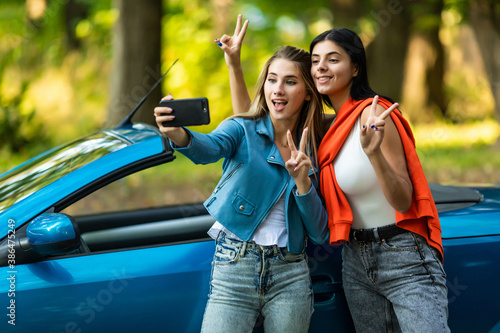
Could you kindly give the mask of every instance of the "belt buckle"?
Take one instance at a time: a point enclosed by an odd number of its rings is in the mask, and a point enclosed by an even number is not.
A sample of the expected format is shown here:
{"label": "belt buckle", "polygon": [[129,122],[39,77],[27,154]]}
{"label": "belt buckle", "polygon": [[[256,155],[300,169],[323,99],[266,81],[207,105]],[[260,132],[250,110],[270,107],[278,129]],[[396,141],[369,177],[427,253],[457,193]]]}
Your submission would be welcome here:
{"label": "belt buckle", "polygon": [[361,241],[357,239],[356,234],[361,231],[357,230],[353,230],[352,235],[353,235],[353,239],[356,241]]}

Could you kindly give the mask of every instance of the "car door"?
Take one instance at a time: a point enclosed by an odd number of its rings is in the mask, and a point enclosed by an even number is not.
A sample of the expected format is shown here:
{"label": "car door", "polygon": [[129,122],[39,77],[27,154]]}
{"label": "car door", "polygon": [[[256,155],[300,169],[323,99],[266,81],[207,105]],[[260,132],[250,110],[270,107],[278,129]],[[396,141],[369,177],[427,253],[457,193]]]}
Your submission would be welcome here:
{"label": "car door", "polygon": [[314,311],[309,332],[342,332],[346,333],[350,332],[354,332],[354,328],[345,297],[342,286],[342,276],[341,272],[342,266],[342,246],[331,246],[327,244],[317,245],[308,243],[307,252],[312,283],[314,296]]}
{"label": "car door", "polygon": [[[213,242],[190,233],[183,240],[148,243],[144,245],[128,245],[85,253],[73,253],[46,258],[37,262],[22,264],[20,256],[10,252],[4,256],[14,256],[7,266],[0,267],[0,272],[4,278],[0,281],[0,302],[6,314],[0,324],[0,332],[91,332],[108,331],[113,327],[122,332],[134,332],[169,326],[186,332],[199,330],[207,293],[211,259],[213,254]],[[58,212],[105,185],[131,173],[173,160],[172,153],[155,129],[139,124],[129,128],[100,133],[57,148],[29,161],[12,172],[4,174],[4,190],[29,192],[29,195],[18,194],[19,201],[14,202],[5,194],[1,214],[4,249],[10,249],[11,237],[20,239],[26,236],[26,229],[31,219],[46,211]],[[112,236],[114,231],[124,231],[120,227],[105,232],[105,236]]]}
{"label": "car door", "polygon": [[440,217],[444,250],[444,268],[447,275],[448,298],[449,304],[449,325],[452,332],[481,332],[496,333],[500,332],[500,289],[497,284],[497,278],[500,273],[500,187],[480,187],[476,188],[456,187],[444,187],[448,192],[452,192],[453,197],[440,201],[437,192],[437,205],[440,212]]}
{"label": "car door", "polygon": [[13,271],[6,267],[1,268],[2,276],[13,276],[14,280],[3,279],[1,290],[12,290],[11,298],[5,291],[1,297],[5,301],[3,309],[7,309],[10,302],[14,300],[13,325],[4,319],[0,324],[0,332],[102,332],[106,331],[125,332],[171,331],[176,332],[199,332],[207,296],[214,246],[212,241],[197,241],[124,250],[78,255],[67,258],[56,259],[16,266]]}

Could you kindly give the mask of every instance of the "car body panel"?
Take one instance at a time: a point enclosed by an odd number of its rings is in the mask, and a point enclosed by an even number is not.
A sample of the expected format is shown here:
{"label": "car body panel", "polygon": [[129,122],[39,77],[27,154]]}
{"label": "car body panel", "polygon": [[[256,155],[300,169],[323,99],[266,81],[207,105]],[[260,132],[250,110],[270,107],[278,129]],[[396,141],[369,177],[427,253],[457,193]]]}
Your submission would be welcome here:
{"label": "car body panel", "polygon": [[443,240],[444,250],[444,268],[447,275],[448,298],[449,304],[449,324],[452,332],[500,332],[500,291],[497,278],[500,274],[500,235],[492,236],[460,238]]}
{"label": "car body panel", "polygon": [[472,189],[482,194],[483,199],[479,202],[464,208],[451,211],[441,212],[439,215],[442,228],[442,239],[456,238],[471,237],[500,235],[500,188],[496,187],[472,187]]}
{"label": "car body panel", "polygon": [[444,268],[447,275],[448,298],[449,304],[449,324],[452,332],[500,332],[500,306],[496,300],[500,300],[500,289],[497,285],[495,276],[500,275],[500,187],[469,187],[481,194],[482,200],[467,207],[451,211],[440,212],[440,219],[444,251]]}
{"label": "car body panel", "polygon": [[[75,218],[84,234],[81,238],[93,244],[95,250],[89,253],[70,253],[27,263],[17,262],[13,265],[0,267],[1,275],[7,277],[0,280],[0,307],[5,310],[4,320],[0,321],[0,332],[106,332],[110,330],[122,332],[155,331],[178,332],[199,332],[208,293],[215,242],[205,234],[213,221],[201,204],[195,207],[188,205],[176,208],[177,213],[170,213],[171,207],[140,210]],[[450,326],[453,332],[500,332],[500,289],[496,285],[496,278],[500,272],[500,187],[459,188],[433,187],[434,191],[443,190],[454,195],[435,197],[440,212],[449,298]],[[68,158],[61,164],[45,165],[35,176],[40,177],[46,172],[54,172],[50,182],[41,180],[31,193],[9,207],[0,210],[0,245],[6,245],[8,236],[23,237],[29,221],[48,210],[59,211],[110,182],[134,172],[173,160],[174,156],[165,139],[157,129],[143,124],[135,124],[122,128],[100,132],[74,143],[81,150],[73,152],[79,161]],[[315,302],[310,332],[354,332],[353,325],[342,288],[341,259],[342,246],[316,245],[308,243],[307,250]],[[65,153],[62,145],[0,176],[0,199],[2,180],[22,171],[31,163]],[[9,306],[14,301],[15,327],[9,323]],[[255,332],[262,332],[262,322],[259,318]],[[15,227],[16,233],[9,231]]]}
{"label": "car body panel", "polygon": [[[141,331],[153,331],[176,327],[176,332],[189,332],[189,325],[198,325],[205,306],[209,283],[211,262],[213,257],[214,242],[199,242],[191,244],[183,244],[81,256],[70,258],[46,261],[18,266],[16,276],[23,276],[16,281],[16,331],[31,332],[40,332],[40,327],[44,327],[44,331],[51,332],[65,331],[66,327],[75,327],[70,331],[97,332],[108,326],[110,318],[115,318],[112,331],[131,332],[133,327],[142,327]],[[0,323],[0,331],[7,332],[12,329],[4,319]],[[7,280],[3,279],[0,285],[2,290],[8,290]],[[7,267],[1,267],[3,277],[8,275]],[[186,263],[185,258],[197,258]],[[200,308],[192,309],[193,304],[197,304]],[[124,315],[132,310],[132,315]],[[155,308],[151,309],[153,303]]]}

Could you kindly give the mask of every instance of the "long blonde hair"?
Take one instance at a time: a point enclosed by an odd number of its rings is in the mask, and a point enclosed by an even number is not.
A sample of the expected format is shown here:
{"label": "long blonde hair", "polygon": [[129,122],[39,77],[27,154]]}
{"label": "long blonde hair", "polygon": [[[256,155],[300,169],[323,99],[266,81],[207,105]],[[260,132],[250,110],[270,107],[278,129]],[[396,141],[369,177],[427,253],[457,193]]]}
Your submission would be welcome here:
{"label": "long blonde hair", "polygon": [[308,131],[307,135],[309,144],[306,153],[311,158],[313,165],[317,165],[317,149],[323,135],[322,126],[323,110],[322,99],[321,95],[317,92],[313,79],[310,72],[311,66],[311,58],[309,52],[297,47],[289,46],[283,46],[277,50],[273,56],[268,60],[260,74],[257,84],[257,92],[251,104],[248,112],[236,115],[229,118],[238,118],[253,119],[253,120],[267,116],[269,112],[264,92],[264,87],[268,73],[269,68],[272,62],[277,59],[283,59],[291,61],[297,66],[301,78],[305,83],[307,95],[311,97],[310,101],[305,101],[301,109],[295,135],[298,139],[302,133],[303,129],[307,127]]}

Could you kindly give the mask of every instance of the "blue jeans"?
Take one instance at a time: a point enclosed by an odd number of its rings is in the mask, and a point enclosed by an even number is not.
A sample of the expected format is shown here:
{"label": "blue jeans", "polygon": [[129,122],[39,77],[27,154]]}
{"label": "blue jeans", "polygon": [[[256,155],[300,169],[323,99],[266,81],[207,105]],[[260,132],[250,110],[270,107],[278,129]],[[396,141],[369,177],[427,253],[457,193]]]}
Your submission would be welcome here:
{"label": "blue jeans", "polygon": [[439,253],[429,245],[423,237],[410,232],[406,232],[387,239],[378,239],[374,242],[361,242],[353,240],[344,243],[343,255],[343,284],[348,304],[357,332],[430,332],[434,333],[450,331],[447,324],[448,308],[446,276],[439,258]]}
{"label": "blue jeans", "polygon": [[[312,287],[305,253],[294,254],[276,246],[261,246],[228,238],[225,234],[221,233],[218,238],[213,262],[209,296],[203,320],[201,332],[207,333],[212,332],[217,333],[252,332],[255,326],[263,324],[265,332],[307,332],[313,310],[313,300]],[[263,319],[263,323],[257,321],[260,314]]]}

